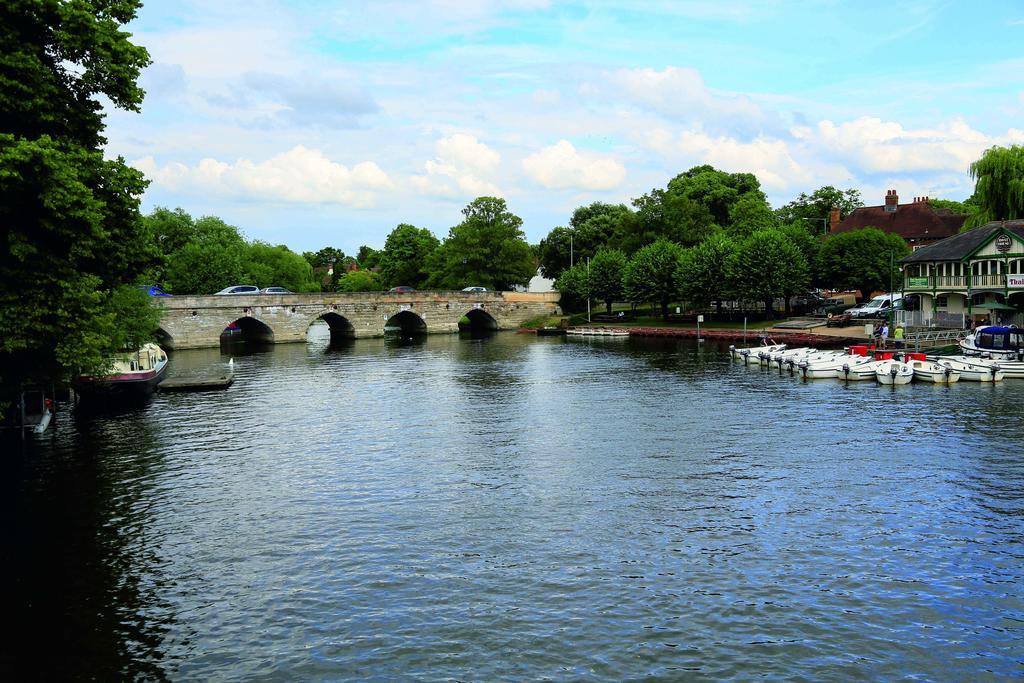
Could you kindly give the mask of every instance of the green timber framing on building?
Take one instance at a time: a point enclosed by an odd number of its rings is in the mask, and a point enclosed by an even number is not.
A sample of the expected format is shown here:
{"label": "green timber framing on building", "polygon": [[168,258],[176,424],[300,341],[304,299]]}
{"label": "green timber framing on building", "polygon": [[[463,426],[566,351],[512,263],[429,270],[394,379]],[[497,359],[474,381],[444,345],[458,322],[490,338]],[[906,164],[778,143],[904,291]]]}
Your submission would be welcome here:
{"label": "green timber framing on building", "polygon": [[978,319],[984,316],[1002,317],[1005,322],[1024,313],[1024,219],[989,223],[919,249],[900,260],[903,270],[903,291],[905,295],[917,295],[920,299],[920,310],[934,314],[961,314]]}

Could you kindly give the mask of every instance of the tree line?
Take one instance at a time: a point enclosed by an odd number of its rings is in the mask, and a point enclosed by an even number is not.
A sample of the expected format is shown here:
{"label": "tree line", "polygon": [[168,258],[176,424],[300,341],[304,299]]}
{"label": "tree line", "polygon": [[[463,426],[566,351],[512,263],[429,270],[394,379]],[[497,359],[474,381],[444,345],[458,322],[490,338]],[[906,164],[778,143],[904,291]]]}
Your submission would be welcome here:
{"label": "tree line", "polygon": [[862,204],[857,190],[826,186],[772,210],[754,174],[726,172],[704,164],[677,175],[663,188],[658,188],[632,201],[632,206],[595,203],[575,210],[566,227],[556,227],[539,243],[538,252],[542,273],[555,279],[565,308],[578,311],[589,300],[603,302],[610,313],[612,301],[657,304],[666,318],[670,302],[684,300],[697,307],[732,300],[762,304],[770,317],[774,299],[786,300],[787,313],[790,298],[815,286],[871,291],[886,288],[896,280],[896,261],[910,251],[902,237],[871,228],[825,236],[824,228],[834,207],[843,219]]}
{"label": "tree line", "polygon": [[381,250],[362,245],[356,257],[347,257],[341,250],[331,247],[303,254],[314,268],[325,269],[330,263],[334,274],[327,288],[339,291],[379,291],[401,285],[417,288],[442,289],[460,289],[467,286],[481,286],[496,290],[507,290],[527,283],[536,271],[533,250],[526,240],[521,219],[509,210],[504,199],[484,196],[476,198],[462,210],[463,220],[451,228],[443,240],[437,239],[430,230],[402,223],[390,232]]}

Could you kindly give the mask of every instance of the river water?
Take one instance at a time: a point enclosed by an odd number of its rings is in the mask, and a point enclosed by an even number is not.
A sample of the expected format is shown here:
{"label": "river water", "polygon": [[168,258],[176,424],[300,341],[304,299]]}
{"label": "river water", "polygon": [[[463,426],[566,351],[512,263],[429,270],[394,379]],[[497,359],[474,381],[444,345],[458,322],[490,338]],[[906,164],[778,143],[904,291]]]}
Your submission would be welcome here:
{"label": "river water", "polygon": [[[982,385],[880,387],[872,383],[807,382],[729,363],[725,347],[672,340],[539,338],[504,332],[483,340],[436,335],[420,341],[362,340],[334,347],[323,338],[234,357],[236,383],[224,393],[159,395],[141,411],[92,415],[59,413],[56,429],[25,449],[7,440],[2,460],[5,620],[3,672],[38,678],[217,680],[625,680],[630,679],[999,680],[1024,676],[1024,453],[1021,439],[1024,380]],[[227,362],[228,356],[206,349],[172,355],[173,374]]]}

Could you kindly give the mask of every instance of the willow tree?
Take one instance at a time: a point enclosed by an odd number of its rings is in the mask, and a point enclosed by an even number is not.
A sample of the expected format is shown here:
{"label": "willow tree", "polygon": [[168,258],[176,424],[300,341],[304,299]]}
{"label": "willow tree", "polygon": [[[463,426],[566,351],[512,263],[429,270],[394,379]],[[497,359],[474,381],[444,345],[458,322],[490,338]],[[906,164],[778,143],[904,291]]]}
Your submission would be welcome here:
{"label": "willow tree", "polygon": [[968,225],[974,227],[992,221],[1024,218],[1024,146],[1014,145],[1009,147],[992,147],[983,154],[981,158],[971,164],[970,171],[972,177],[976,182],[974,200],[978,206],[978,211],[969,218]]}
{"label": "willow tree", "polygon": [[0,4],[0,226],[0,385],[9,389],[27,379],[49,379],[103,368],[106,355],[124,345],[138,342],[157,322],[147,299],[134,295],[132,284],[154,257],[137,206],[147,181],[121,159],[104,158],[103,104],[137,112],[144,94],[137,84],[140,70],[150,62],[146,49],[133,44],[120,26],[134,19],[139,3],[134,0],[8,0]]}

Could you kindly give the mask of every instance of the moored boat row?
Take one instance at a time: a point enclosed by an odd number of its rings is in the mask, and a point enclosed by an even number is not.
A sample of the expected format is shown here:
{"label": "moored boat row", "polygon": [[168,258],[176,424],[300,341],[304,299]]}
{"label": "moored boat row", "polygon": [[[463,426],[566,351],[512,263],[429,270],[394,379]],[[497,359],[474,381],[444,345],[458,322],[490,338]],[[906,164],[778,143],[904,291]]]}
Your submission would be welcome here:
{"label": "moored boat row", "polygon": [[844,381],[874,380],[881,384],[890,385],[907,384],[913,380],[938,384],[950,384],[960,381],[995,382],[1014,375],[1007,373],[1003,364],[1017,362],[970,356],[927,356],[923,353],[880,351],[866,345],[855,345],[843,350],[820,350],[809,347],[787,349],[783,343],[745,348],[729,347],[733,359],[746,365],[777,368],[780,372],[787,371],[804,379],[824,379],[837,378]]}
{"label": "moored boat row", "polygon": [[583,336],[625,337],[630,335],[629,329],[623,328],[595,327],[573,327],[566,330],[566,335]]}

